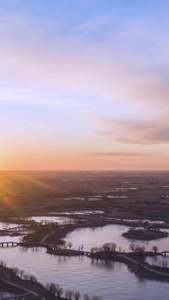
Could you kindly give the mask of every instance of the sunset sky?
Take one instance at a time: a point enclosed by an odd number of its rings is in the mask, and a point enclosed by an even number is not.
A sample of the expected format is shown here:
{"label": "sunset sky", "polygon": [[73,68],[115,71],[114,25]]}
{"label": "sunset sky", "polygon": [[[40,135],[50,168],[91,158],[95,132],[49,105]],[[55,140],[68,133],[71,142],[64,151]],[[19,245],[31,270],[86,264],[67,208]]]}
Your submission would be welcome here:
{"label": "sunset sky", "polygon": [[169,164],[169,1],[164,0],[32,0],[0,0],[0,169],[29,170],[148,170],[169,170]]}

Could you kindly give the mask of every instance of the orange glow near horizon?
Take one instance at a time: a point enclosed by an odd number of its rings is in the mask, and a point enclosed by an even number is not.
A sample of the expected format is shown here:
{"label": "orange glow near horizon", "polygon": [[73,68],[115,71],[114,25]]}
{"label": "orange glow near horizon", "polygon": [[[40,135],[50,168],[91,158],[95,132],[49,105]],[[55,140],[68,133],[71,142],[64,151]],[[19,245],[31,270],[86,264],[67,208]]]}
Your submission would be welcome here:
{"label": "orange glow near horizon", "polygon": [[[1,85],[0,90],[0,170],[169,170],[169,140],[168,119],[169,101],[168,68],[168,45],[167,40],[169,20],[168,15],[168,1],[107,1],[69,1],[67,5],[62,1],[51,1],[49,6],[46,1],[15,1],[7,0],[1,1],[0,8],[1,25],[0,70]],[[43,18],[39,15],[39,2],[44,13]]]}
{"label": "orange glow near horizon", "polygon": [[[169,160],[168,155],[161,155],[157,153],[152,154],[128,155],[120,155],[111,153],[110,155],[102,153],[99,155],[91,153],[92,154],[76,153],[60,153],[56,155],[51,151],[44,153],[39,151],[39,153],[34,153],[34,155],[29,155],[29,153],[23,152],[19,152],[14,154],[10,154],[7,160],[7,154],[5,160],[6,162],[1,170],[24,170],[22,171],[31,170],[59,170],[73,170],[136,170],[168,170]],[[35,183],[40,186],[42,184],[39,182]],[[2,187],[5,188],[6,184]],[[50,188],[47,185],[46,188]],[[32,178],[27,178],[30,180]]]}
{"label": "orange glow near horizon", "polygon": [[10,208],[14,211],[15,211],[15,212],[18,216],[18,217],[22,218],[23,216],[23,214],[21,212],[12,201],[8,196],[4,196],[3,198],[2,196],[2,201]]}
{"label": "orange glow near horizon", "polygon": [[10,197],[5,196],[4,198],[3,196],[3,201],[8,205],[13,208],[14,206],[14,205],[10,199],[8,198]]}

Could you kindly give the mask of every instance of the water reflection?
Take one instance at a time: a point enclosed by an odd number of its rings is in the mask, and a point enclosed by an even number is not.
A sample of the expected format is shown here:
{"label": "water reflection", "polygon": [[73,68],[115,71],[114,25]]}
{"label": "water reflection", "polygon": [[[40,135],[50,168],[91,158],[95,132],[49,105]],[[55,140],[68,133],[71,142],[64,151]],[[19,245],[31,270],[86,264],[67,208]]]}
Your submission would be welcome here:
{"label": "water reflection", "polygon": [[[18,267],[21,269],[25,270],[26,273],[34,275],[38,280],[44,284],[52,282],[60,284],[64,289],[77,290],[77,286],[81,294],[97,295],[101,296],[105,300],[110,300],[114,299],[119,300],[138,300],[147,299],[151,300],[168,299],[169,289],[169,284],[165,282],[143,280],[136,276],[126,265],[117,262],[97,261],[93,261],[89,258],[84,256],[74,257],[56,256],[47,254],[45,248],[29,248],[16,247],[12,248],[0,248],[0,258],[7,262],[8,266]],[[96,245],[100,246],[105,242],[114,242],[128,250],[130,241],[122,237],[121,233],[127,230],[126,226],[114,225],[109,225],[104,227],[91,229],[89,228],[78,229],[68,235],[66,240],[73,243],[74,246],[83,244],[85,251],[86,249]],[[155,244],[160,248],[167,249],[168,238],[159,240],[148,242],[148,247]]]}
{"label": "water reflection", "polygon": [[10,297],[16,296],[16,294],[6,291],[0,291],[0,299]]}
{"label": "water reflection", "polygon": [[8,235],[6,236],[0,236],[0,242],[19,242],[20,240],[20,236],[14,236]]}
{"label": "water reflection", "polygon": [[97,210],[91,210],[93,211],[87,210],[80,210],[82,211],[78,211],[64,212],[63,212],[59,214],[68,215],[86,215],[84,216],[88,215],[99,214],[103,214],[104,212],[105,211]]}
{"label": "water reflection", "polygon": [[108,261],[104,260],[96,259],[98,260],[94,259],[91,259],[91,264],[93,267],[106,268],[107,270],[111,270],[111,271],[115,268],[115,264],[119,264],[116,262]]}
{"label": "water reflection", "polygon": [[4,222],[0,222],[0,230],[2,230],[9,229],[14,227],[18,227],[18,224],[14,223]]}
{"label": "water reflection", "polygon": [[[156,240],[148,240],[150,241],[142,240],[128,239],[123,237],[122,234],[128,230],[128,227],[123,225],[118,225],[114,224],[112,225],[107,225],[103,227],[82,228],[78,228],[68,234],[65,239],[66,243],[72,242],[73,246],[74,247],[78,248],[82,243],[83,245],[83,249],[89,252],[92,247],[99,247],[108,242],[115,243],[117,244],[117,250],[120,246],[122,250],[129,251],[129,247],[131,243],[138,244],[145,247],[147,251],[148,250],[151,250],[155,244],[158,248],[160,252],[169,248],[169,237],[163,238]],[[164,230],[167,231],[169,230]]]}
{"label": "water reflection", "polygon": [[152,265],[162,266],[163,263],[167,265],[165,266],[168,266],[169,268],[169,256],[163,257],[165,256],[156,256],[154,257],[148,257],[146,258],[146,262],[147,262]]}
{"label": "water reflection", "polygon": [[73,224],[74,222],[74,220],[73,219],[68,217],[52,216],[34,216],[28,219],[33,220],[36,222],[40,223],[51,222],[61,224]]}

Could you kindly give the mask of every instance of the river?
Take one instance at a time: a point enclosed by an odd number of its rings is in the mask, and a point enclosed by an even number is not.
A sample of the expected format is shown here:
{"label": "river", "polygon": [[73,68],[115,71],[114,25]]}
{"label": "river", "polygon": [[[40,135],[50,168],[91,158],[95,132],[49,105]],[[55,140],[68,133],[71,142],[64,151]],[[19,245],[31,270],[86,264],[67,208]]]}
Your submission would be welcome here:
{"label": "river", "polygon": [[[59,284],[65,289],[79,290],[82,294],[86,293],[90,295],[96,295],[101,296],[105,300],[110,300],[114,299],[119,300],[136,300],[147,299],[152,300],[157,299],[164,300],[168,300],[169,288],[169,283],[151,280],[147,280],[138,278],[128,270],[127,266],[121,263],[116,262],[94,261],[86,257],[64,257],[47,254],[45,248],[34,249],[29,248],[25,250],[19,247],[12,248],[0,248],[0,259],[6,260],[8,267],[16,266],[20,269],[24,269],[26,273],[32,274],[37,277],[39,281],[45,284],[49,282],[54,282]],[[84,250],[88,250],[93,246],[100,246],[106,242],[114,242],[128,252],[129,244],[134,242],[144,246],[149,250],[154,245],[158,246],[159,250],[167,250],[169,243],[169,238],[160,239],[155,241],[136,241],[125,239],[121,234],[128,229],[126,226],[114,225],[107,225],[107,226],[95,228],[79,228],[68,234],[65,240],[72,243],[74,248],[83,245]]]}

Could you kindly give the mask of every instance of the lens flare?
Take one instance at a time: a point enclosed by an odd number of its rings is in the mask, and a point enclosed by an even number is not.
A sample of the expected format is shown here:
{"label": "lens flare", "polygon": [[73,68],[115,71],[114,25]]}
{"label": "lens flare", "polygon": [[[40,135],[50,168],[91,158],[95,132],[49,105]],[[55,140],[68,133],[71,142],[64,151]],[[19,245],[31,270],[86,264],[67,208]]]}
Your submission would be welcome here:
{"label": "lens flare", "polygon": [[5,196],[4,198],[3,196],[3,201],[8,205],[11,207],[15,207],[14,206],[12,202],[9,198],[10,197]]}
{"label": "lens flare", "polygon": [[23,214],[21,212],[14,204],[10,199],[8,196],[3,196],[5,197],[2,197],[3,202],[16,213],[19,217],[23,217]]}

